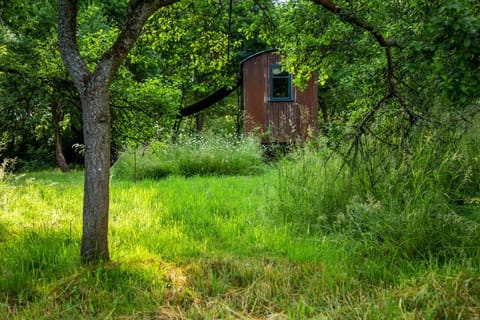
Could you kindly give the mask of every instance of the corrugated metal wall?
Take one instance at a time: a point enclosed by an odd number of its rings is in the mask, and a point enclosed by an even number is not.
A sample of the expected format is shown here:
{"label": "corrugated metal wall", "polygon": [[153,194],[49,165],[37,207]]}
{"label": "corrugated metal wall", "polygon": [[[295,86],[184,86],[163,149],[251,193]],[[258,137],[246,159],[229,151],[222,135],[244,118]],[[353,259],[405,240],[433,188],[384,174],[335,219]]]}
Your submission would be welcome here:
{"label": "corrugated metal wall", "polygon": [[318,100],[318,95],[316,82],[317,76],[312,77],[306,89],[302,91],[294,87],[292,93],[292,101],[269,101],[269,92],[270,88],[269,73],[269,65],[279,63],[280,57],[273,51],[267,51],[247,59],[242,63],[243,83],[243,95],[242,99],[245,116],[245,132],[247,135],[252,133],[259,134],[263,134],[264,137],[262,142],[266,143],[271,142],[289,142],[293,141],[304,140],[308,134],[317,132]]}

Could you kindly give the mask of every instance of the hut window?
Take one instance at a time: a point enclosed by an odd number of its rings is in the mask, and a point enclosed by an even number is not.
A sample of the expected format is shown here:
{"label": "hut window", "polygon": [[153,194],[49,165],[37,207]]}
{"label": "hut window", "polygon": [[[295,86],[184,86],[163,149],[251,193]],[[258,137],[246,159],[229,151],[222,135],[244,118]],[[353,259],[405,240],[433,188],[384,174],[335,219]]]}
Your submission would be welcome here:
{"label": "hut window", "polygon": [[281,66],[277,64],[271,64],[269,69],[270,89],[270,101],[288,101],[292,100],[292,76],[287,72],[282,70]]}

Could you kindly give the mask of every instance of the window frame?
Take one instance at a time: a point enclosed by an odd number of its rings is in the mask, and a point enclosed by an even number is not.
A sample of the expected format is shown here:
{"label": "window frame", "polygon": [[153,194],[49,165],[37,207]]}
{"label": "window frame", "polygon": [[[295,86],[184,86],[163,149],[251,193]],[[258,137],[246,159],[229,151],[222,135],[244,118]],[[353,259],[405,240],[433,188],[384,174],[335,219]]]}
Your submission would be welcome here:
{"label": "window frame", "polygon": [[[292,75],[289,73],[281,75],[275,75],[273,74],[273,70],[279,68],[281,69],[281,65],[273,63],[269,65],[269,101],[293,101],[292,92],[293,94],[292,79]],[[288,83],[288,94],[287,96],[277,97],[274,96],[274,80],[276,79],[287,79]]]}

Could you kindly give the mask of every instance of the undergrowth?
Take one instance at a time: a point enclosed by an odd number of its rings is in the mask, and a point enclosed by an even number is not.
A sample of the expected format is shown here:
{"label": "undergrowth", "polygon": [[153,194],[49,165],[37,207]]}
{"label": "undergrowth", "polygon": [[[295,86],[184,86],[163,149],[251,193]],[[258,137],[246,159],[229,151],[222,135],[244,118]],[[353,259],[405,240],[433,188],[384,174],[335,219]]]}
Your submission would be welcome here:
{"label": "undergrowth", "polygon": [[442,261],[457,257],[477,257],[479,253],[480,229],[480,156],[480,142],[477,137],[465,135],[448,144],[428,137],[419,142],[407,153],[401,152],[397,155],[383,151],[377,147],[365,157],[360,157],[351,165],[334,156],[325,161],[327,149],[303,148],[293,155],[294,161],[286,161],[279,167],[279,198],[275,201],[277,216],[296,227],[297,232],[314,234],[339,233],[368,244],[378,254],[383,251],[388,254],[393,253],[402,258],[423,260],[432,258]]}

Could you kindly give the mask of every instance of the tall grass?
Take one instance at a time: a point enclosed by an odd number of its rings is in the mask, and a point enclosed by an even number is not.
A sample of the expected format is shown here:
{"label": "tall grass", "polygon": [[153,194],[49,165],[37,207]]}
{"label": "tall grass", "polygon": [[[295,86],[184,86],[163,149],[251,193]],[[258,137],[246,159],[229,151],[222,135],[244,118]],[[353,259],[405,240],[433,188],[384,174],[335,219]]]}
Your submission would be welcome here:
{"label": "tall grass", "polygon": [[[480,317],[480,266],[475,242],[478,207],[474,202],[477,164],[475,150],[461,151],[469,145],[461,143],[441,149],[442,158],[434,155],[442,147],[423,140],[416,157],[392,159],[396,166],[379,168],[382,179],[371,179],[361,166],[341,172],[342,160],[323,161],[325,154],[315,149],[306,149],[260,175],[240,176],[170,176],[163,179],[144,179],[133,183],[130,177],[113,179],[111,187],[109,243],[113,262],[82,266],[79,258],[83,173],[75,170],[69,174],[53,171],[32,172],[24,175],[12,175],[0,183],[0,224],[0,319],[436,319],[455,318],[474,319]],[[444,214],[454,221],[439,219]]]}
{"label": "tall grass", "polygon": [[[401,154],[397,159],[393,153],[388,158],[382,150],[375,154],[369,154],[369,161],[374,161],[375,167],[363,159],[353,167],[347,167],[340,171],[341,159],[334,158],[327,162],[313,149],[304,149],[298,152],[294,161],[284,163],[279,170],[279,196],[276,207],[277,216],[294,225],[302,233],[313,232],[317,234],[337,232],[365,241],[375,247],[393,251],[400,256],[418,259],[445,259],[464,256],[473,257],[478,255],[480,236],[480,207],[478,202],[480,179],[480,142],[476,136],[466,136],[448,144],[429,138],[419,141],[409,155]],[[377,157],[377,162],[371,159]]]}
{"label": "tall grass", "polygon": [[290,223],[297,227],[301,232],[314,233],[325,231],[332,231],[333,226],[345,209],[349,199],[355,195],[355,189],[350,180],[347,171],[340,171],[341,163],[336,160],[327,162],[313,150],[307,148],[299,150],[288,159],[282,161],[278,168],[279,179],[278,190],[279,198],[275,202],[276,210],[284,222]]}
{"label": "tall grass", "polygon": [[262,157],[262,149],[258,142],[251,138],[245,139],[234,136],[225,137],[215,136],[206,136],[200,137],[182,136],[177,143],[163,143],[159,142],[153,143],[146,147],[135,149],[129,149],[122,154],[113,169],[114,176],[121,178],[135,178],[139,179],[148,178],[160,178],[172,175],[192,176],[197,175],[248,175],[261,173],[264,168]]}

